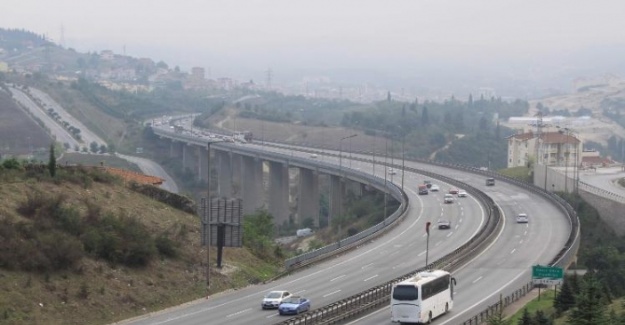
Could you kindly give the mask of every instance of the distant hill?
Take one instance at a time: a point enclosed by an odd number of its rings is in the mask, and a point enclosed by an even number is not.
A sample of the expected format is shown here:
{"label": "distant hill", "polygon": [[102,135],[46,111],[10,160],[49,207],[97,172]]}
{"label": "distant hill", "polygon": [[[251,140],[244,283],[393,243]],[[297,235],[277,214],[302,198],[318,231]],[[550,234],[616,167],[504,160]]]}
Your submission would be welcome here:
{"label": "distant hill", "polygon": [[8,52],[17,51],[22,51],[30,48],[39,47],[45,45],[52,45],[52,43],[46,39],[45,35],[41,35],[22,29],[8,29],[0,28],[0,48],[4,48],[3,49]]}

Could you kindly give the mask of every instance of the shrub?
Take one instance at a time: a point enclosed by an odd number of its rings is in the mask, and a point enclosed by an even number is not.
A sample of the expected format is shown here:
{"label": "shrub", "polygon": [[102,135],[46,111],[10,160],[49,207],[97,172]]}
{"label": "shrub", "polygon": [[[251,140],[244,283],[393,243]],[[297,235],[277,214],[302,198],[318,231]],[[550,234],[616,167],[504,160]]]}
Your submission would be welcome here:
{"label": "shrub", "polygon": [[158,251],[160,255],[171,258],[175,258],[178,254],[177,247],[176,243],[169,238],[166,234],[162,234],[155,239],[155,244]]}

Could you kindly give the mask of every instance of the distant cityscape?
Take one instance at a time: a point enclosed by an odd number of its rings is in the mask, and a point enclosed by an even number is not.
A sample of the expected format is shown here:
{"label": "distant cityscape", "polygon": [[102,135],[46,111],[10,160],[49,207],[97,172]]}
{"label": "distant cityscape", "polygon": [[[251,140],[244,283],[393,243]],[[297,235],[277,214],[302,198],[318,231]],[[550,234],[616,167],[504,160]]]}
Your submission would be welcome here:
{"label": "distant cityscape", "polygon": [[[51,79],[67,82],[77,81],[80,77],[96,83],[112,90],[124,90],[130,92],[149,92],[157,88],[171,87],[190,90],[205,91],[209,90],[228,91],[236,89],[252,91],[272,91],[287,95],[343,100],[364,103],[387,99],[389,95],[395,100],[410,102],[417,98],[441,101],[451,98],[453,94],[448,91],[438,91],[419,95],[403,89],[396,91],[385,89],[370,83],[364,83],[356,85],[335,82],[329,76],[314,76],[302,77],[300,81],[287,84],[275,83],[272,69],[265,70],[265,80],[239,80],[229,77],[211,77],[210,68],[196,66],[191,68],[189,72],[182,71],[178,66],[171,67],[163,61],[157,62],[149,58],[135,58],[108,50],[90,53],[79,53],[70,48],[66,49],[32,33],[21,31],[16,35],[11,35],[18,41],[0,33],[0,72],[12,72],[23,74],[45,73]],[[497,97],[496,89],[489,87],[478,88],[474,96],[488,98]]]}

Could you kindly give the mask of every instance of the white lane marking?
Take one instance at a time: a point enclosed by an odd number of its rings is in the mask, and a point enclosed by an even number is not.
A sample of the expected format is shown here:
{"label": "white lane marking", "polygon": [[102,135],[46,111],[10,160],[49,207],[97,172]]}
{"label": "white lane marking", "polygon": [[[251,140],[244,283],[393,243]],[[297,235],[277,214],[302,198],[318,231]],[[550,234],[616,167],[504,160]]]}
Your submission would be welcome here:
{"label": "white lane marking", "polygon": [[341,278],[345,277],[346,275],[344,274],[342,275],[341,275],[337,277],[330,280],[330,282],[332,282]]}
{"label": "white lane marking", "polygon": [[361,269],[365,269],[373,265],[375,263],[371,263],[366,265],[365,265],[361,267]]}
{"label": "white lane marking", "polygon": [[337,293],[341,291],[342,290],[337,290],[335,291],[322,296],[323,297],[325,298],[329,296]]}
{"label": "white lane marking", "polygon": [[265,317],[268,319],[279,315],[279,313],[275,313],[273,314]]}
{"label": "white lane marking", "polygon": [[419,252],[418,256],[421,256],[427,252],[425,251],[424,251],[420,253]]}
{"label": "white lane marking", "polygon": [[251,311],[251,308],[247,308],[249,309],[245,309],[235,313],[227,315],[226,318],[228,318],[239,315],[246,312]]}
{"label": "white lane marking", "polygon": [[375,275],[370,277],[363,280],[365,282],[375,278],[378,277],[378,274]]}
{"label": "white lane marking", "polygon": [[509,253],[512,254],[516,251],[516,248],[514,249]]}
{"label": "white lane marking", "polygon": [[484,277],[481,276],[477,278],[477,279],[471,282],[474,284],[479,281]]}
{"label": "white lane marking", "polygon": [[453,233],[454,232],[449,232],[451,233],[448,233],[446,237],[450,237]]}

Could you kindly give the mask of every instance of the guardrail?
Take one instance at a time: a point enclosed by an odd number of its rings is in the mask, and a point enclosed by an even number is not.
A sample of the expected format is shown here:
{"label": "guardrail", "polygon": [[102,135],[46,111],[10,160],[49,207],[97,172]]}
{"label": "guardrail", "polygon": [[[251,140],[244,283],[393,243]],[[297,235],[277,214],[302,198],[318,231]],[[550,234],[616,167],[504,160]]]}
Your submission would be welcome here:
{"label": "guardrail", "polygon": [[625,203],[625,197],[615,193],[602,189],[581,181],[579,181],[579,185],[578,189],[582,189],[590,193],[595,194],[608,199],[613,200],[620,203]]}

